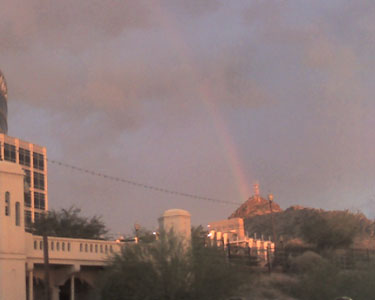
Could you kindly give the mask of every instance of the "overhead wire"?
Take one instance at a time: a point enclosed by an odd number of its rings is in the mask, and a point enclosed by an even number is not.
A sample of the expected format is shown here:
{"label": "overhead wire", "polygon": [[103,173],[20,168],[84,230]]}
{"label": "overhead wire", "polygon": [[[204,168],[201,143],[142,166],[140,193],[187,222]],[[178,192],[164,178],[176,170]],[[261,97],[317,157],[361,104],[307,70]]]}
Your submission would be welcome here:
{"label": "overhead wire", "polygon": [[110,175],[96,171],[75,166],[75,165],[70,164],[60,161],[52,159],[45,159],[49,162],[56,165],[71,169],[72,170],[88,174],[94,176],[101,177],[108,180],[119,182],[149,190],[151,190],[159,192],[193,199],[198,200],[208,201],[225,204],[238,205],[242,204],[238,202],[230,201],[208,197],[198,195],[191,193],[187,193],[169,189],[163,188],[156,186],[135,181],[126,179],[116,176]]}
{"label": "overhead wire", "polygon": [[[235,205],[237,206],[242,204],[242,203],[220,199],[198,195],[193,193],[189,193],[173,190],[152,185],[119,177],[110,175],[97,171],[84,168],[58,160],[52,159],[45,157],[46,161],[55,165],[63,167],[79,172],[113,181],[124,183],[130,185],[148,190],[154,191],[167,194],[179,196],[183,197],[197,200],[208,201],[223,204]],[[15,152],[21,152],[16,147]],[[0,160],[7,159],[1,157]],[[31,161],[31,154],[30,156],[30,163]]]}

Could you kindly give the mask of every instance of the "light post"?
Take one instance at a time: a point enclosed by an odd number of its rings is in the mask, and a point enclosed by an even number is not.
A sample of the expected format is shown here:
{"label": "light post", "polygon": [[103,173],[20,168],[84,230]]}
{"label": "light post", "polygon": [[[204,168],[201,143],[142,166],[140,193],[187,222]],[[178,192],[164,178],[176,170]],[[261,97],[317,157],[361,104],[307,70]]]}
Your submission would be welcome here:
{"label": "light post", "polygon": [[277,238],[276,235],[274,219],[273,213],[273,209],[272,207],[274,196],[271,194],[269,194],[268,197],[270,209],[271,217],[271,221],[273,237],[274,242],[275,246],[276,249]]}

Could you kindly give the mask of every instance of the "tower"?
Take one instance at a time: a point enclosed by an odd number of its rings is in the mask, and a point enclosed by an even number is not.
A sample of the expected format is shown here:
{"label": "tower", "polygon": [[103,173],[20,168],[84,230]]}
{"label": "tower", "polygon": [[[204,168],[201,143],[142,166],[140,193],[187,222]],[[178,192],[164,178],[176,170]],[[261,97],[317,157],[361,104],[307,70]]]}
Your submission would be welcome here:
{"label": "tower", "polygon": [[190,241],[191,237],[191,216],[189,212],[185,210],[179,209],[170,209],[165,211],[159,219],[159,226],[160,230],[164,230],[165,232],[173,231],[176,235],[181,237],[187,241]]}
{"label": "tower", "polygon": [[0,280],[0,300],[14,300],[26,298],[25,268],[26,254],[26,234],[24,228],[23,210],[24,172],[20,166],[9,162],[0,161]]}
{"label": "tower", "polygon": [[4,133],[6,134],[8,129],[7,120],[7,100],[8,94],[6,82],[4,77],[1,71],[0,72],[0,133]]}

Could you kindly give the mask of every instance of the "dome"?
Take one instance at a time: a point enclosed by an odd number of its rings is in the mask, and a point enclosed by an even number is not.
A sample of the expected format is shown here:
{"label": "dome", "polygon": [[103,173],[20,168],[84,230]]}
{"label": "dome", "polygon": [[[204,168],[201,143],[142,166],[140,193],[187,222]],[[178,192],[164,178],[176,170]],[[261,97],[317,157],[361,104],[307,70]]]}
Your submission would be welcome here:
{"label": "dome", "polygon": [[162,217],[180,216],[186,216],[190,217],[191,216],[189,212],[185,210],[181,209],[168,209],[170,210],[166,210],[163,214]]}
{"label": "dome", "polygon": [[8,129],[7,120],[7,102],[8,94],[7,85],[4,77],[1,71],[0,72],[0,133],[4,133],[6,134]]}

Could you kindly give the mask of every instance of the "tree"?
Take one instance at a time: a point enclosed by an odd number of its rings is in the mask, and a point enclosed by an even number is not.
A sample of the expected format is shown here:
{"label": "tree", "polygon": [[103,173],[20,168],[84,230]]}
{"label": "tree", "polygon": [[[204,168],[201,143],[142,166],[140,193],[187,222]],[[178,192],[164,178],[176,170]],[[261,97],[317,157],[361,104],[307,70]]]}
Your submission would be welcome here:
{"label": "tree", "polygon": [[80,215],[81,210],[73,206],[68,209],[62,209],[59,211],[52,210],[44,214],[43,217],[35,221],[32,227],[32,232],[37,235],[43,235],[47,231],[47,236],[53,236],[77,238],[94,239],[104,239],[106,234],[108,231],[100,217],[96,216],[89,218],[84,217]]}
{"label": "tree", "polygon": [[350,246],[353,242],[355,236],[359,233],[360,227],[360,216],[355,214],[350,213],[347,211],[342,212],[338,212],[334,214],[320,213],[315,214],[308,219],[304,220],[304,223],[301,228],[302,235],[305,241],[309,243],[315,244],[318,249],[321,250],[329,248],[336,249],[334,248],[346,247]]}
{"label": "tree", "polygon": [[159,239],[151,243],[140,243],[124,247],[121,254],[114,256],[101,279],[100,299],[123,300],[157,300],[161,299],[172,300],[226,299],[234,292],[241,283],[241,276],[234,267],[227,262],[224,251],[215,247],[205,246],[200,239],[195,237],[193,232],[191,248],[182,240],[171,233],[160,233]]}
{"label": "tree", "polygon": [[[107,232],[105,224],[101,221],[100,217],[95,216],[89,219],[79,215],[81,210],[73,206],[68,209],[63,209],[60,211],[50,211],[43,214],[33,223],[31,229],[33,234],[43,236],[43,245],[48,245],[48,236],[53,236],[77,238],[98,239],[102,239]],[[48,247],[43,247],[44,267],[45,300],[51,300],[51,295],[49,287],[50,276],[49,271],[49,258]]]}

